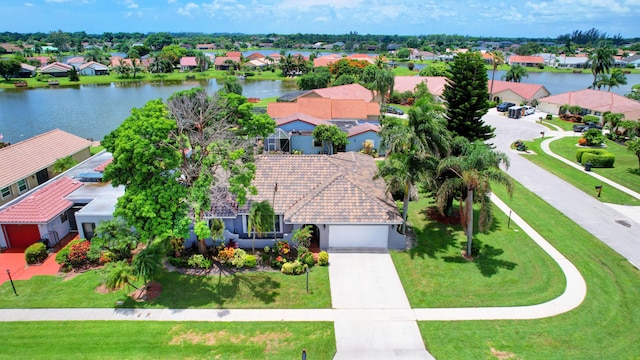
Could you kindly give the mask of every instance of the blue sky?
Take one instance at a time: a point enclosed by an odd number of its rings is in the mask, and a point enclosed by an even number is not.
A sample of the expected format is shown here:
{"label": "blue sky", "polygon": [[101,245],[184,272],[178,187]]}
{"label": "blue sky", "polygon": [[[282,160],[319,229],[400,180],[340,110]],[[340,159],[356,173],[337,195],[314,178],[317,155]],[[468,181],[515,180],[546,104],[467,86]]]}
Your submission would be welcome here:
{"label": "blue sky", "polygon": [[433,34],[453,34],[477,36],[515,37],[555,37],[578,30],[585,31],[593,27],[609,35],[620,34],[624,37],[640,37],[640,0],[549,0],[545,1],[443,0],[211,0],[203,1],[161,0],[0,0],[0,31],[22,32],[79,31],[95,34],[106,32],[201,32],[206,33],[233,32],[267,34],[316,33],[343,34],[353,31],[363,34],[410,35]]}

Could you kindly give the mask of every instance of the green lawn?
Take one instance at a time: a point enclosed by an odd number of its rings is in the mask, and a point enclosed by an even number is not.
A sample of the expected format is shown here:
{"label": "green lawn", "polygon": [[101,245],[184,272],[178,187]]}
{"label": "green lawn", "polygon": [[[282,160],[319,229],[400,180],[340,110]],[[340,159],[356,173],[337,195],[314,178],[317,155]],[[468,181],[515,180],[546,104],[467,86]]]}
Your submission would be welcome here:
{"label": "green lawn", "polygon": [[[556,116],[553,116],[552,120],[543,119],[542,124],[545,125],[548,123],[555,125],[561,128],[566,131],[573,131],[573,125],[577,124],[576,123],[563,120]],[[553,130],[557,130],[555,129],[557,128],[546,126]]]}
{"label": "green lawn", "polygon": [[[606,185],[604,185],[600,198],[597,198],[597,193],[594,186],[602,185],[601,181],[558,160],[544,153],[540,147],[541,139],[525,142],[528,148],[536,154],[534,155],[522,155],[527,159],[545,169],[579,189],[603,202],[622,205],[626,204],[631,205],[640,205],[640,201],[621,191]],[[575,151],[572,160],[575,161]],[[573,138],[575,142],[578,139]]]}
{"label": "green lawn", "polygon": [[98,271],[90,271],[67,280],[57,276],[38,276],[26,281],[14,281],[19,297],[14,296],[10,283],[6,282],[0,286],[0,308],[86,308],[90,307],[105,308],[117,307],[115,302],[124,301],[123,307],[170,308],[331,308],[331,300],[329,284],[328,268],[315,266],[309,273],[310,294],[306,293],[306,277],[285,275],[278,272],[247,272],[229,276],[199,276],[183,275],[176,272],[163,272],[158,279],[163,286],[162,295],[150,303],[141,303],[134,301],[127,295],[132,289],[118,291],[104,294],[95,290],[103,282]]}
{"label": "green lawn", "polygon": [[409,218],[417,239],[417,246],[408,251],[392,252],[392,257],[412,307],[472,307],[529,305],[541,303],[552,299],[563,293],[566,282],[564,276],[557,264],[522,231],[513,223],[509,224],[508,217],[498,209],[494,207],[494,224],[487,234],[477,233],[473,236],[475,244],[482,245],[480,256],[474,262],[466,261],[461,255],[461,250],[465,248],[466,241],[461,226],[443,225],[428,218],[425,211],[430,205],[430,198],[410,203]]}
{"label": "green lawn", "polygon": [[[534,194],[518,184],[512,200],[508,198],[498,186],[493,191],[575,265],[586,280],[588,291],[585,301],[576,310],[547,319],[519,321],[480,321],[420,322],[419,326],[428,349],[437,359],[507,359],[509,354],[514,359],[637,359],[640,353],[638,334],[640,326],[640,309],[637,305],[640,298],[640,272],[619,255]],[[506,353],[492,355],[492,349]]]}
{"label": "green lawn", "polygon": [[306,350],[309,359],[332,359],[336,350],[333,324],[329,322],[316,322],[312,323],[298,322],[233,323],[185,322],[85,321],[69,321],[65,322],[34,322],[0,323],[0,331],[4,334],[0,359],[126,359],[144,359],[149,358],[168,359],[300,359],[302,350]]}
{"label": "green lawn", "polygon": [[[640,171],[638,165],[638,160],[637,156],[627,150],[626,146],[617,143],[613,141],[607,140],[606,144],[607,146],[606,150],[614,154],[616,158],[615,163],[613,168],[593,168],[592,171],[607,178],[632,190],[640,193]],[[553,152],[571,161],[576,162],[575,154],[577,149],[575,145],[580,137],[565,137],[552,142],[549,147]]]}

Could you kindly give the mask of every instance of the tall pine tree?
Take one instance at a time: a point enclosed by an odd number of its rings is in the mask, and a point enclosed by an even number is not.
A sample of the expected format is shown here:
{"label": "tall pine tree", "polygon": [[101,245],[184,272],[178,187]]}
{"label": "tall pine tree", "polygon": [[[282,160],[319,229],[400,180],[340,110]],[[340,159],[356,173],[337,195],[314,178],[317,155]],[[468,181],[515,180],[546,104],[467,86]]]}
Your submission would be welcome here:
{"label": "tall pine tree", "polygon": [[488,101],[488,78],[483,59],[479,52],[459,53],[451,66],[450,75],[444,89],[443,94],[447,106],[447,128],[456,136],[462,136],[472,142],[476,140],[487,140],[494,137],[494,128],[484,123],[482,116],[486,114],[489,108]]}

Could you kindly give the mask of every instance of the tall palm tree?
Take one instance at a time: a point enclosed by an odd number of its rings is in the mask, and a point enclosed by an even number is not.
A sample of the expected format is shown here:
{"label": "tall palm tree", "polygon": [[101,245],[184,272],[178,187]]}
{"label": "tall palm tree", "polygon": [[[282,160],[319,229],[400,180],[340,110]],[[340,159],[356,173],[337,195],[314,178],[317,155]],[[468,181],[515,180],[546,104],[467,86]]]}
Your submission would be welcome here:
{"label": "tall palm tree", "polygon": [[209,62],[209,61],[206,55],[202,52],[197,52],[195,56],[195,59],[198,66],[200,72],[202,72],[206,70],[208,66]]}
{"label": "tall palm tree", "polygon": [[144,71],[144,68],[143,68],[139,59],[134,58],[132,59],[131,60],[132,64],[130,68],[134,79],[136,78],[137,73]]}
{"label": "tall palm tree", "polygon": [[492,70],[493,68],[492,75],[491,84],[489,94],[489,100],[491,101],[493,100],[492,95],[492,91],[494,82],[495,74],[496,71],[498,66],[504,64],[505,59],[503,53],[497,50],[495,50],[490,53],[492,61]]}
{"label": "tall palm tree", "polygon": [[144,281],[146,287],[150,281],[156,277],[162,267],[162,260],[163,258],[161,248],[158,243],[155,242],[148,245],[134,256],[132,260],[133,272],[136,276]]}
{"label": "tall palm tree", "polygon": [[636,155],[638,159],[639,169],[640,171],[640,137],[635,137],[634,139],[627,141],[626,146],[627,144],[627,150],[632,153]]}
{"label": "tall palm tree", "polygon": [[255,252],[255,245],[256,233],[260,236],[269,231],[274,230],[274,225],[275,213],[270,203],[266,200],[259,202],[253,202],[251,205],[247,226],[247,231],[253,234],[252,239],[252,251]]}
{"label": "tall palm tree", "polygon": [[624,114],[620,113],[614,113],[608,112],[603,115],[604,121],[604,123],[610,127],[610,131],[615,135],[618,131],[618,128],[624,117]]}
{"label": "tall palm tree", "polygon": [[59,174],[68,170],[77,164],[78,164],[78,161],[77,161],[70,156],[65,157],[57,159],[52,166],[53,173],[55,174]]}
{"label": "tall palm tree", "polygon": [[373,87],[377,93],[381,111],[383,113],[386,102],[387,97],[391,97],[394,88],[395,80],[395,76],[390,69],[378,69],[375,74],[374,83]]}
{"label": "tall palm tree", "polygon": [[614,59],[613,57],[617,50],[612,47],[605,45],[606,46],[601,46],[596,49],[590,55],[587,63],[590,67],[594,78],[591,88],[595,88],[597,86],[598,76],[600,74],[608,74],[611,68],[614,64]]}
{"label": "tall palm tree", "polygon": [[441,175],[447,172],[453,173],[456,177],[448,177],[440,186],[436,193],[436,204],[442,213],[448,199],[457,194],[461,193],[460,202],[461,221],[467,238],[466,255],[472,257],[473,221],[473,202],[480,202],[480,212],[478,221],[479,231],[485,231],[491,226],[492,220],[491,203],[490,205],[491,181],[505,186],[510,195],[513,190],[513,181],[499,168],[502,163],[508,168],[509,163],[507,155],[501,152],[495,151],[481,141],[477,141],[468,145],[461,155],[445,157],[438,165],[436,174]]}
{"label": "tall palm tree", "polygon": [[506,73],[503,77],[504,80],[511,82],[521,82],[522,78],[527,77],[528,77],[528,73],[525,67],[519,64],[515,64],[511,66],[511,67]]}
{"label": "tall palm tree", "polygon": [[405,234],[409,200],[417,198],[416,184],[422,183],[428,187],[435,185],[433,176],[439,159],[447,154],[449,149],[450,136],[443,121],[443,114],[438,106],[434,104],[430,94],[427,94],[416,102],[415,106],[409,110],[409,120],[394,117],[386,120],[381,132],[381,148],[387,150],[387,156],[380,166],[378,172],[374,178],[383,178],[390,192],[403,191],[403,219],[402,232]]}

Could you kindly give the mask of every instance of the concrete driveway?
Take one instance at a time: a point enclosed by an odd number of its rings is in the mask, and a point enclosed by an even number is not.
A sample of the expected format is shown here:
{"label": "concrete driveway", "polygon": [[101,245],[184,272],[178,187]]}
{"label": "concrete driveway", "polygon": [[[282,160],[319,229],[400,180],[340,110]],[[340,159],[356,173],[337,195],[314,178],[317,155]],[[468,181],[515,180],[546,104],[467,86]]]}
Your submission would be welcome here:
{"label": "concrete driveway", "polygon": [[363,311],[360,316],[350,316],[348,319],[334,321],[337,353],[333,359],[434,359],[426,350],[416,322],[413,317],[413,313],[389,253],[340,253],[330,252],[329,273],[333,308],[338,309],[398,310],[395,319],[381,320],[371,320],[370,312]]}

